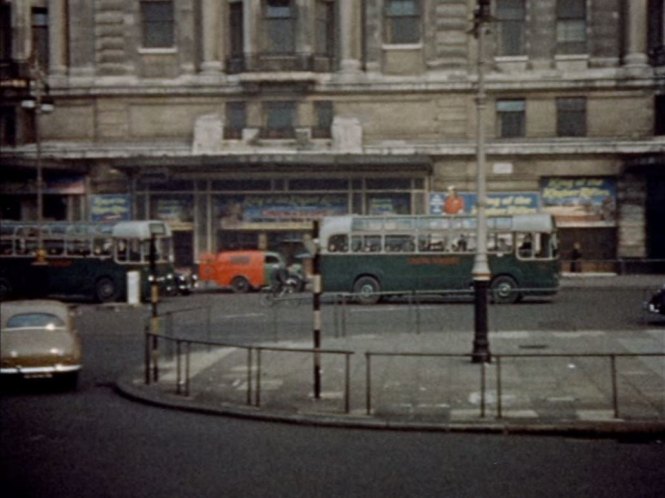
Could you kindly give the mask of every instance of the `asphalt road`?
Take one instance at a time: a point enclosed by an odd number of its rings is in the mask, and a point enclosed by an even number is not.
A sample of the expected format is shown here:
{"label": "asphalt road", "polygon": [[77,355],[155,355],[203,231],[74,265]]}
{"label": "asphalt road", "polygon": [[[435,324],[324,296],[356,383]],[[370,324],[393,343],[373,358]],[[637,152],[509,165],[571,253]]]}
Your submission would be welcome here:
{"label": "asphalt road", "polygon": [[[665,442],[566,439],[558,438],[346,430],[272,424],[171,411],[126,401],[112,390],[113,382],[124,369],[136,366],[142,359],[142,326],[147,309],[105,308],[84,305],[80,319],[86,362],[78,393],[59,392],[40,387],[22,388],[2,395],[0,402],[0,488],[6,497],[325,497],[488,496],[509,497],[662,496],[665,492]],[[566,289],[553,301],[500,307],[493,319],[494,326],[519,328],[539,326],[605,329],[618,334],[637,334],[646,327],[662,327],[661,320],[647,319],[639,310],[643,289]],[[207,332],[207,306],[211,308],[212,333],[231,340],[272,339],[273,334],[300,336],[309,332],[311,316],[303,304],[274,319],[277,310],[258,308],[250,295],[206,294],[164,301],[162,311],[195,307],[189,318],[175,318],[193,333]],[[388,303],[372,310],[357,306],[347,311],[348,334],[380,309],[385,313],[401,313],[402,326],[414,327],[416,313],[407,314],[404,303]],[[433,303],[448,319],[443,321],[421,317],[420,324],[455,329],[467,326],[472,307],[466,303]],[[341,332],[340,315],[328,314],[331,333]]]}

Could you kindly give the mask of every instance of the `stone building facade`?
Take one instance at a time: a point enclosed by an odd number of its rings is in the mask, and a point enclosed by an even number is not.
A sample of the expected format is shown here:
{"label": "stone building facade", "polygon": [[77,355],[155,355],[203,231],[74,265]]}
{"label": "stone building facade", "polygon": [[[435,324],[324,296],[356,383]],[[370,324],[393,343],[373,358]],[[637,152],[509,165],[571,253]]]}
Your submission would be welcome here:
{"label": "stone building facade", "polygon": [[[35,218],[36,168],[42,168],[45,219],[93,220],[162,218],[175,229],[178,264],[194,264],[201,252],[236,247],[273,247],[308,235],[312,220],[324,215],[350,213],[438,214],[449,187],[455,186],[471,211],[475,199],[478,48],[473,29],[477,0],[73,0],[2,0],[1,171],[2,218]],[[665,259],[665,111],[664,0],[492,0],[483,69],[488,100],[481,117],[485,128],[490,212],[552,211],[558,218],[564,256],[579,241],[586,260]],[[53,112],[47,113],[24,104],[38,93],[38,103],[53,102]]]}

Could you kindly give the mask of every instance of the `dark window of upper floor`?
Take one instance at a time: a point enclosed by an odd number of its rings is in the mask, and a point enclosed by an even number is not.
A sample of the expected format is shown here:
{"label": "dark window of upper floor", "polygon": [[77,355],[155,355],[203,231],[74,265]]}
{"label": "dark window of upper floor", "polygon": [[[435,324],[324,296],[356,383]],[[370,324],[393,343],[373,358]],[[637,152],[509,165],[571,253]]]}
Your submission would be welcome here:
{"label": "dark window of upper floor", "polygon": [[48,10],[45,8],[36,8],[32,8],[31,15],[32,39],[32,56],[43,72],[47,72],[49,63],[49,40],[48,17]]}
{"label": "dark window of upper floor", "polygon": [[12,37],[11,14],[11,6],[3,3],[0,6],[0,61],[8,61],[12,59]]}
{"label": "dark window of upper floor", "polygon": [[654,98],[654,134],[658,136],[665,135],[665,94],[663,95],[656,95]]}
{"label": "dark window of upper floor", "polygon": [[526,122],[526,105],[524,99],[507,99],[505,100],[498,100],[496,104],[497,116],[497,122],[498,128],[497,133],[500,138],[516,138],[525,136]]}
{"label": "dark window of upper floor", "polygon": [[275,101],[263,103],[265,128],[261,131],[264,138],[280,138],[278,139],[292,138],[295,136],[296,116],[296,103],[292,101]]}
{"label": "dark window of upper floor", "polygon": [[226,103],[226,115],[224,133],[225,138],[230,139],[238,139],[242,138],[242,132],[246,125],[246,106],[245,102],[235,101]]}
{"label": "dark window of upper floor", "polygon": [[587,119],[586,98],[582,97],[575,97],[571,98],[556,98],[557,120],[557,136],[562,137],[577,137],[586,136],[587,132]]}
{"label": "dark window of upper floor", "polygon": [[237,73],[243,71],[245,67],[244,58],[244,19],[243,4],[240,0],[229,3],[228,33],[229,53],[227,71],[231,73]]}
{"label": "dark window of upper floor", "polygon": [[497,55],[502,56],[513,56],[525,54],[525,0],[497,0],[496,6],[497,46]]}
{"label": "dark window of upper floor", "polygon": [[421,19],[420,0],[386,0],[385,5],[385,29],[386,43],[397,44],[417,43],[421,41],[421,27],[422,21]]}
{"label": "dark window of upper floor", "polygon": [[0,109],[0,145],[11,146],[16,145],[16,108],[13,106],[2,106]]}
{"label": "dark window of upper floor", "polygon": [[665,65],[665,0],[649,0],[648,33],[648,50],[653,65],[660,66]]}
{"label": "dark window of upper floor", "polygon": [[335,52],[335,2],[328,0],[318,0],[316,4],[315,52],[316,56],[333,57]]}
{"label": "dark window of upper floor", "polygon": [[263,33],[263,52],[269,55],[289,55],[295,53],[295,37],[296,11],[293,0],[264,0],[263,21],[264,26]]}
{"label": "dark window of upper floor", "polygon": [[332,101],[316,101],[314,104],[315,118],[316,120],[315,125],[312,130],[312,138],[331,138],[331,129],[334,116],[334,109]]}
{"label": "dark window of upper floor", "polygon": [[232,57],[242,56],[244,51],[243,16],[243,6],[242,2],[238,1],[229,3],[229,50]]}
{"label": "dark window of upper floor", "polygon": [[557,53],[562,54],[579,54],[587,52],[587,19],[586,0],[557,0],[557,18],[556,31]]}
{"label": "dark window of upper floor", "polygon": [[142,45],[146,48],[169,48],[175,46],[175,41],[174,8],[172,0],[141,0],[141,7],[142,35]]}

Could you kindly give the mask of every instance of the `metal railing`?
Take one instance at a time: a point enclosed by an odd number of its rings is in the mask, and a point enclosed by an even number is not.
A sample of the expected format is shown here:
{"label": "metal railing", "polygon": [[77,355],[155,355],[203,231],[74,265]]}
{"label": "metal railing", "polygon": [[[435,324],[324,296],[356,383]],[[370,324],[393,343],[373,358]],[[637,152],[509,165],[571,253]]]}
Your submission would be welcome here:
{"label": "metal railing", "polygon": [[208,348],[229,348],[245,350],[246,354],[246,404],[250,406],[261,407],[261,400],[262,356],[264,352],[289,353],[297,353],[311,355],[315,363],[320,356],[329,355],[344,356],[344,371],[343,404],[345,413],[350,413],[350,396],[351,384],[350,373],[351,363],[350,359],[354,352],[345,350],[304,348],[294,348],[271,346],[247,345],[206,340],[200,340],[178,337],[169,337],[146,330],[145,335],[144,375],[146,385],[158,382],[160,378],[159,347],[160,341],[171,342],[175,343],[175,358],[176,364],[175,393],[184,396],[190,396],[191,364],[192,345],[204,346]]}
{"label": "metal railing", "polygon": [[[502,396],[503,391],[502,372],[502,359],[551,358],[581,359],[596,358],[606,360],[609,366],[608,372],[611,389],[611,407],[614,418],[620,418],[620,403],[617,364],[617,358],[641,358],[650,357],[665,358],[665,353],[522,353],[518,354],[500,354],[492,356],[496,362],[497,418],[501,419],[503,415]],[[665,410],[661,409],[661,416],[665,415]],[[664,392],[664,401],[665,399],[665,389]]]}
{"label": "metal railing", "polygon": [[[511,354],[493,354],[492,358],[495,368],[495,393],[493,397],[496,405],[496,418],[501,420],[504,416],[503,402],[505,391],[505,383],[503,377],[503,369],[507,359],[519,360],[536,359],[541,360],[549,358],[582,359],[598,359],[605,360],[608,366],[606,379],[610,384],[608,409],[612,411],[613,417],[617,419],[621,418],[622,412],[620,406],[619,372],[617,366],[617,359],[640,358],[656,358],[665,359],[665,353],[515,353]],[[385,352],[367,351],[365,355],[365,412],[370,417],[373,413],[373,400],[374,384],[372,370],[373,358],[382,357],[403,359],[410,358],[456,358],[468,360],[471,364],[472,354],[439,353],[435,352]],[[490,393],[488,389],[488,364],[481,362],[478,366],[478,378],[476,384],[479,388],[480,397],[479,402],[479,416],[484,419],[487,415],[487,408]],[[661,392],[663,406],[654,408],[659,412],[660,418],[665,417],[665,384]],[[470,369],[476,365],[469,365]]]}

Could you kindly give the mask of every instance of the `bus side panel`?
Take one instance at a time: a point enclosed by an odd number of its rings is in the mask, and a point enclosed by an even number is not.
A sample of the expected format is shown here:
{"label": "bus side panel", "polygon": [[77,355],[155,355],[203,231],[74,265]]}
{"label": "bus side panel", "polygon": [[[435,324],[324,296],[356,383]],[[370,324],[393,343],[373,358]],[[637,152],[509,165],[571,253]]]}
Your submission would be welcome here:
{"label": "bus side panel", "polygon": [[4,281],[4,284],[9,286],[10,292],[6,299],[29,297],[35,298],[40,297],[44,297],[48,295],[49,281],[47,269],[44,265],[34,265],[35,261],[34,257],[13,257],[0,259],[0,279]]}
{"label": "bus side panel", "polygon": [[116,300],[124,300],[126,293],[126,273],[132,269],[130,266],[119,265],[109,258],[63,258],[48,260],[49,274],[49,289],[50,293],[85,297],[95,299],[97,290],[97,284],[101,278],[110,278],[116,289]]}
{"label": "bus side panel", "polygon": [[352,292],[354,283],[360,276],[369,275],[377,279],[383,292],[407,292],[421,290],[458,290],[467,288],[472,280],[473,255],[420,254],[390,255],[323,255],[321,259],[321,269],[324,292]]}
{"label": "bus side panel", "polygon": [[516,281],[518,288],[523,289],[523,293],[529,295],[550,295],[554,294],[558,291],[560,274],[558,260],[522,260],[511,254],[507,254],[503,256],[490,255],[489,262],[492,276],[505,275],[511,276]]}
{"label": "bus side panel", "polygon": [[420,290],[427,291],[458,290],[468,288],[473,261],[469,255],[447,254],[421,254],[404,255],[397,260],[401,262],[400,268],[396,268],[396,274],[402,277],[397,284],[401,290],[416,291]]}

